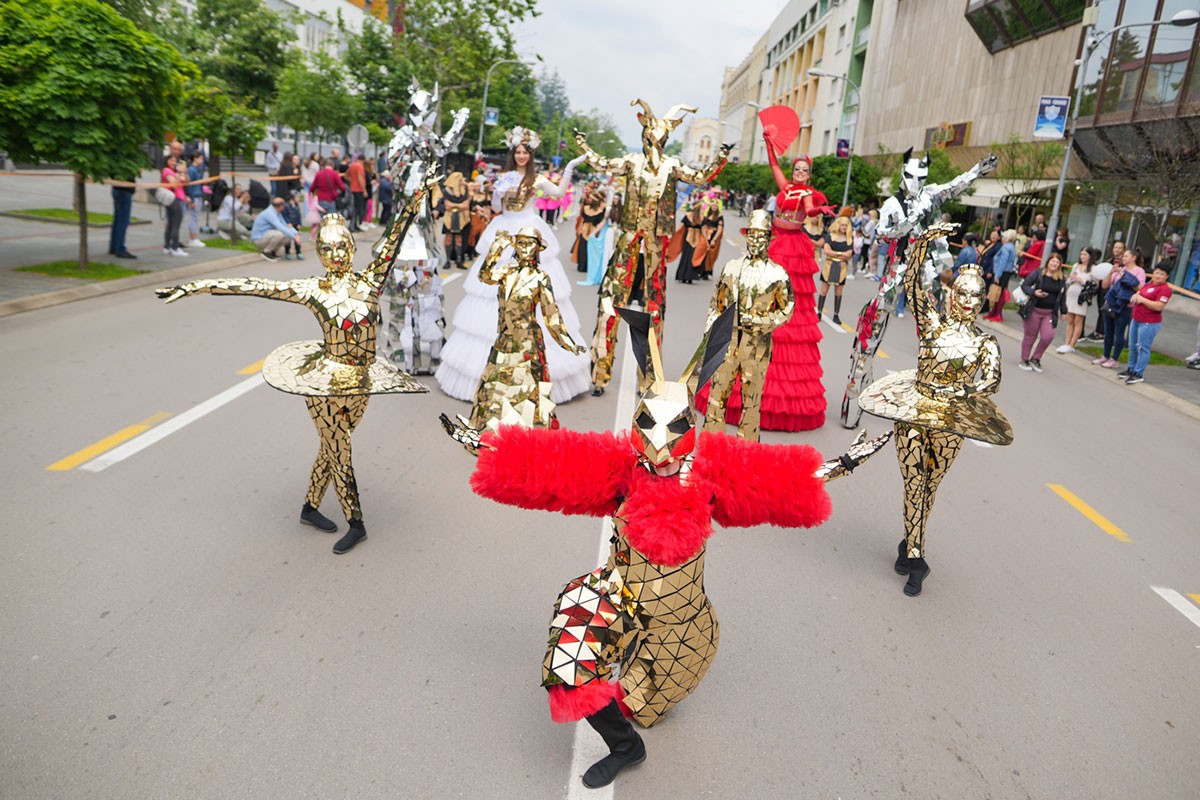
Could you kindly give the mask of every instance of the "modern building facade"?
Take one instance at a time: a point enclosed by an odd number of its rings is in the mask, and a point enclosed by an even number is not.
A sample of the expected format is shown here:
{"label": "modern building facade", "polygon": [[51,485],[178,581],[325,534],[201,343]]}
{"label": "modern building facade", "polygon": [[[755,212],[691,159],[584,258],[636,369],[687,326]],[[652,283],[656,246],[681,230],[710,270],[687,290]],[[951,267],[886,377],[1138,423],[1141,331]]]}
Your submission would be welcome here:
{"label": "modern building facade", "polygon": [[724,140],[734,145],[730,160],[736,163],[750,160],[752,147],[757,131],[757,113],[765,62],[767,38],[765,33],[759,39],[749,53],[738,66],[726,68],[722,85],[719,118],[722,123]]}

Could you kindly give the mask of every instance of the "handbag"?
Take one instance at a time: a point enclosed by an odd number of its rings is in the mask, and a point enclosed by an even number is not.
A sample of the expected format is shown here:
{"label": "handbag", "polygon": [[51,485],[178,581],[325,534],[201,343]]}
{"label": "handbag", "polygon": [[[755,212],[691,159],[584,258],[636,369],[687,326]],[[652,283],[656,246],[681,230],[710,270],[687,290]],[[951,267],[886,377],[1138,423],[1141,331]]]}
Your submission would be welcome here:
{"label": "handbag", "polygon": [[1019,285],[1011,291],[1012,301],[1023,307],[1029,299],[1029,295],[1024,291],[1021,285]]}
{"label": "handbag", "polygon": [[1079,305],[1090,305],[1099,294],[1099,283],[1095,281],[1088,281],[1082,285],[1077,301]]}
{"label": "handbag", "polygon": [[[1019,286],[1014,293],[1014,300],[1020,294],[1024,299],[1017,301],[1021,304],[1018,312],[1019,316],[1024,320],[1028,319],[1034,307],[1034,296],[1030,294],[1026,294]],[[1042,275],[1039,273],[1035,290],[1040,290]]]}
{"label": "handbag", "polygon": [[175,202],[177,198],[174,192],[164,187],[159,187],[155,189],[155,198],[158,203],[165,208],[170,206]]}

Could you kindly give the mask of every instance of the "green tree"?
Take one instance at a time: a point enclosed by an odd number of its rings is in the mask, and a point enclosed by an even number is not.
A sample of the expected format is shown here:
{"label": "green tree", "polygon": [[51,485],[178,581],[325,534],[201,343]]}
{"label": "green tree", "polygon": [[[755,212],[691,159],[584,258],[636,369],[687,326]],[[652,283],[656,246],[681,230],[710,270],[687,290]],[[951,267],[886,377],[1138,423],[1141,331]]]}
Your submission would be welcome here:
{"label": "green tree", "polygon": [[289,65],[279,79],[279,93],[273,104],[272,111],[276,120],[296,130],[314,134],[323,140],[333,134],[341,135],[358,121],[362,105],[359,97],[351,93],[348,73],[342,64],[322,51],[309,54],[309,64],[296,62]]}
{"label": "green tree", "polygon": [[[834,155],[826,155],[813,158],[813,186],[827,196],[830,205],[836,207],[840,205],[845,190],[846,170],[849,159],[841,158]],[[857,155],[853,155],[848,205],[863,205],[878,200],[880,174],[872,165]]]}
{"label": "green tree", "polygon": [[1063,143],[1058,141],[1023,141],[1019,135],[1013,133],[1005,143],[992,143],[991,148],[1000,160],[994,176],[1012,199],[1016,222],[1020,224],[1026,196],[1037,188],[1044,179],[1057,177],[1056,168],[1061,166],[1064,149]]}
{"label": "green tree", "polygon": [[234,98],[251,109],[263,111],[276,94],[278,78],[294,57],[295,30],[291,21],[278,12],[268,9],[262,0],[195,0],[194,10],[189,15],[173,0],[162,17],[163,36],[176,45],[180,52],[199,67],[203,75],[220,79]]}
{"label": "green tree", "polygon": [[62,162],[75,174],[75,205],[80,217],[79,264],[86,269],[88,262],[85,179],[134,178],[148,162],[142,143],[162,141],[165,132],[175,125],[182,102],[185,78],[193,69],[168,43],[144,31],[98,0],[0,0],[0,148],[16,158]]}
{"label": "green tree", "polygon": [[222,156],[228,156],[235,165],[237,155],[251,161],[258,142],[266,137],[266,127],[261,113],[247,107],[231,95],[222,80],[214,77],[205,77],[188,81],[183,106],[184,118],[176,131],[181,139],[206,138],[210,148],[209,174],[221,174],[220,164]]}
{"label": "green tree", "polygon": [[367,19],[360,33],[354,34],[343,26],[339,27],[339,37],[344,46],[342,58],[351,82],[356,88],[362,104],[362,113],[365,120],[388,128],[397,126],[405,113],[411,77],[414,73],[413,65],[389,28],[373,19]]}
{"label": "green tree", "polygon": [[546,120],[559,119],[565,119],[570,113],[570,102],[566,84],[557,71],[549,72],[544,69],[538,79],[538,93],[542,118]]}

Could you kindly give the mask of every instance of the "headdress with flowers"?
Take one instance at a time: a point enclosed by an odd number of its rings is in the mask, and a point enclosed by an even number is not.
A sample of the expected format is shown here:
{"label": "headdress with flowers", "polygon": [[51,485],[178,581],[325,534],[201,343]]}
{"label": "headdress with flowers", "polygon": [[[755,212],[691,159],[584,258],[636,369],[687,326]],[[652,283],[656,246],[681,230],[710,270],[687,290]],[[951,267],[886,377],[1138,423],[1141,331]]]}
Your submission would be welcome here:
{"label": "headdress with flowers", "polygon": [[531,150],[537,149],[541,143],[540,135],[536,131],[518,126],[516,126],[505,134],[506,140],[511,150],[520,144]]}

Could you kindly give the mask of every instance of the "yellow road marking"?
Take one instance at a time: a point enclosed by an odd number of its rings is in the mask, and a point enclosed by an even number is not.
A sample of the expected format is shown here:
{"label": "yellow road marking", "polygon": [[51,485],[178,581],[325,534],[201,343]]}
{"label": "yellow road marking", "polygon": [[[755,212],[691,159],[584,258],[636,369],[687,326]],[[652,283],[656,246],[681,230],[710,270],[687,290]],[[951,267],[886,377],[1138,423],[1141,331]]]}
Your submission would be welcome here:
{"label": "yellow road marking", "polygon": [[[856,330],[845,323],[840,323],[841,327],[849,333],[853,334],[856,333]],[[890,359],[890,356],[880,349],[876,351],[876,355],[884,359]]]}
{"label": "yellow road marking", "polygon": [[1102,530],[1122,542],[1130,542],[1131,538],[1127,534],[1065,487],[1057,484],[1045,484],[1048,488],[1057,494]]}
{"label": "yellow road marking", "polygon": [[143,433],[172,415],[167,412],[160,412],[137,424],[129,426],[67,457],[47,467],[51,471],[66,471],[74,468],[94,458],[128,440]]}
{"label": "yellow road marking", "polygon": [[238,374],[249,375],[259,372],[264,364],[265,358],[258,361],[238,371]]}
{"label": "yellow road marking", "polygon": [[1200,594],[1196,594],[1188,594],[1188,597],[1198,604],[1200,604]]}

